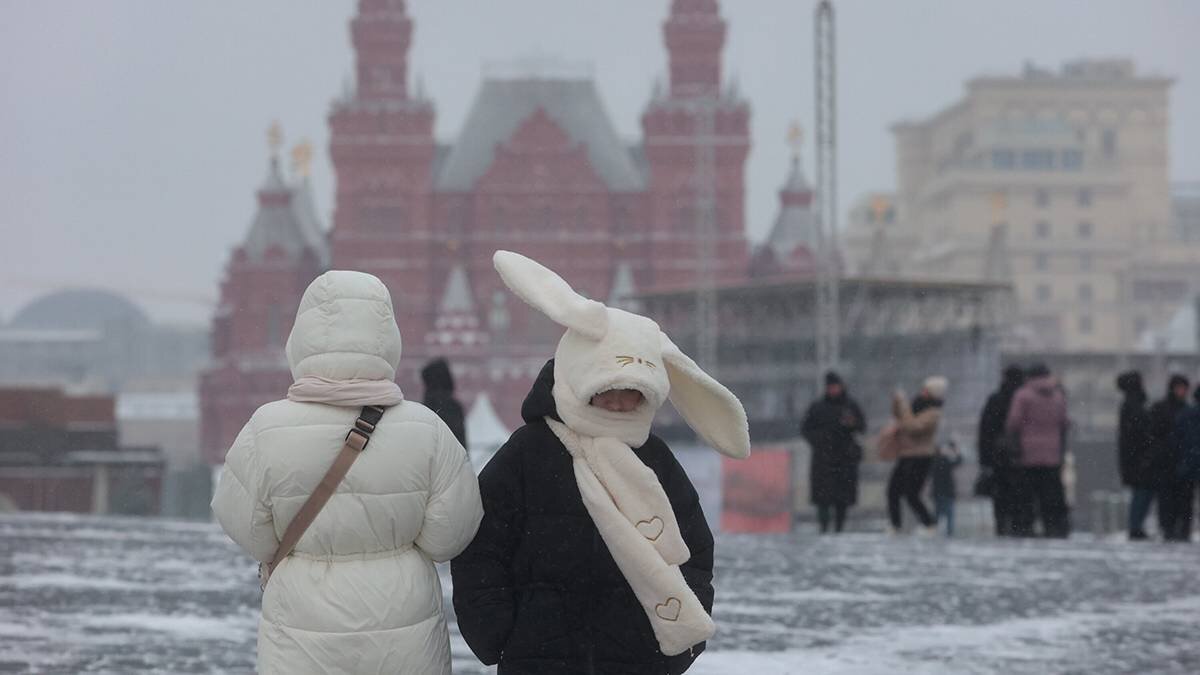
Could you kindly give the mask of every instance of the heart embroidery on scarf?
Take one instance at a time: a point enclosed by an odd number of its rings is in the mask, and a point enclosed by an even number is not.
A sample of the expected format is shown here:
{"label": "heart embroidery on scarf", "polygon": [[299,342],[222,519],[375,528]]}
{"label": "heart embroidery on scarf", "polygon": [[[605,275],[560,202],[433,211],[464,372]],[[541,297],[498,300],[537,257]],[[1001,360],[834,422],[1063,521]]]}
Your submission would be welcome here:
{"label": "heart embroidery on scarf", "polygon": [[655,516],[648,520],[639,521],[635,526],[638,531],[647,539],[652,542],[656,541],[661,536],[665,529],[665,524],[661,517]]}
{"label": "heart embroidery on scarf", "polygon": [[677,621],[682,609],[681,601],[674,597],[669,597],[665,603],[656,605],[655,612],[658,617],[666,621],[673,622]]}

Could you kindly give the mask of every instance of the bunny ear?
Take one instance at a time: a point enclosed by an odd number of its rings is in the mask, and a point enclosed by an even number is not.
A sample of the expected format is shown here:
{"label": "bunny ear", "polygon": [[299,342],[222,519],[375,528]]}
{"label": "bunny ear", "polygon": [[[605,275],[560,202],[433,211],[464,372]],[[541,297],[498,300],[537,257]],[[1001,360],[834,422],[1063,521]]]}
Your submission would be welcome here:
{"label": "bunny ear", "polygon": [[670,400],[690,427],[706,442],[719,452],[732,458],[743,459],[750,455],[750,440],[746,413],[740,401],[728,389],[706,373],[689,357],[682,352],[666,335],[661,334],[663,359],[670,383]]}
{"label": "bunny ear", "polygon": [[602,340],[607,330],[607,307],[599,302],[585,298],[577,293],[556,273],[533,260],[516,253],[500,250],[493,257],[494,266],[507,286],[524,301],[560,325],[583,334],[595,340]]}

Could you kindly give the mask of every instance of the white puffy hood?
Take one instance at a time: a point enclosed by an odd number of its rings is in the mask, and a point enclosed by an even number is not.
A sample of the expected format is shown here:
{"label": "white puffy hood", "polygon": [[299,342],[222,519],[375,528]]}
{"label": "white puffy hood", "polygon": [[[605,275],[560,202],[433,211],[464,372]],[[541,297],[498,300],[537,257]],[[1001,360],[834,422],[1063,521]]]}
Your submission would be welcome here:
{"label": "white puffy hood", "polygon": [[308,286],[302,298],[293,328],[287,342],[286,353],[293,378],[316,377],[332,380],[394,380],[401,355],[401,338],[388,288],[376,277],[365,273],[350,271],[330,271],[321,275]]}

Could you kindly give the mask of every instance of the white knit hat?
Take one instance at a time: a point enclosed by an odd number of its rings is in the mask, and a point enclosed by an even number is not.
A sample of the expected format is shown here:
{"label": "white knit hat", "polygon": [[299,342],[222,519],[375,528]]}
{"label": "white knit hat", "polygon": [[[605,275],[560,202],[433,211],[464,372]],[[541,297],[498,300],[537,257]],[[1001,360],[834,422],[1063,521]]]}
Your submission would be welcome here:
{"label": "white knit hat", "polygon": [[943,376],[930,376],[923,382],[923,387],[931,396],[940,400],[944,400],[948,387],[949,383],[947,378]]}

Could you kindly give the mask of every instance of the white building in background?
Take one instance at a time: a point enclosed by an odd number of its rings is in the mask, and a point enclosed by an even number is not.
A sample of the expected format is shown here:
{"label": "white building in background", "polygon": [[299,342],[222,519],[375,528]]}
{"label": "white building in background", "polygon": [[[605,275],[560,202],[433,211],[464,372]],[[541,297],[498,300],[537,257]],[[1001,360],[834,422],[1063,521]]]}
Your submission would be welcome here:
{"label": "white building in background", "polygon": [[1112,351],[1135,347],[1140,335],[1167,322],[1200,291],[1200,238],[1182,236],[1172,205],[1168,155],[1168,97],[1172,79],[1138,74],[1132,61],[1117,59],[1069,61],[1057,73],[1027,65],[1022,75],[979,77],[968,81],[964,98],[924,120],[895,124],[898,188],[890,205],[895,219],[877,218],[869,198],[845,236],[852,268],[879,267],[881,257],[907,275],[993,280],[1002,273],[1014,283],[1018,304],[1016,334],[1026,349],[1057,351]]}

